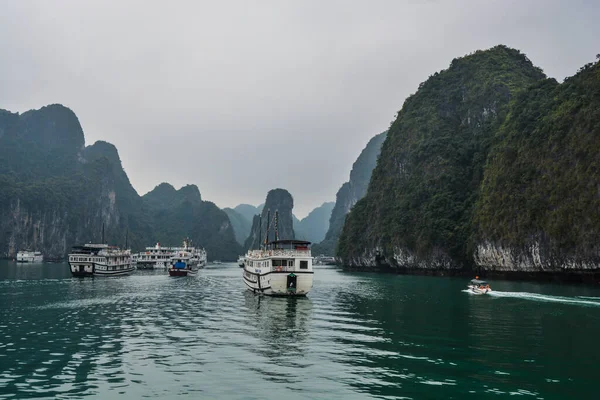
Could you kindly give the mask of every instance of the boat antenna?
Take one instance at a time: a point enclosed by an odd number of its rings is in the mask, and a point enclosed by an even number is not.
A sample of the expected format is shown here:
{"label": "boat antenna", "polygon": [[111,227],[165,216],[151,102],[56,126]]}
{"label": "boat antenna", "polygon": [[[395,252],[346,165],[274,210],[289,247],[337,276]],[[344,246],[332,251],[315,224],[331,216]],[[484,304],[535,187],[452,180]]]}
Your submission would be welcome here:
{"label": "boat antenna", "polygon": [[267,216],[267,222],[266,235],[264,243],[265,247],[267,245],[269,237],[270,219],[270,209],[268,209]]}
{"label": "boat antenna", "polygon": [[278,210],[276,210],[275,213],[275,241],[277,241],[279,240],[278,227]]}
{"label": "boat antenna", "polygon": [[259,214],[259,242],[258,240],[259,246],[259,250],[262,246],[262,214]]}
{"label": "boat antenna", "polygon": [[104,227],[105,229],[104,222],[102,225],[102,239],[101,243],[104,244],[104,240],[105,234]]}
{"label": "boat antenna", "polygon": [[128,247],[128,229],[127,227],[126,236],[125,249],[129,248]]}

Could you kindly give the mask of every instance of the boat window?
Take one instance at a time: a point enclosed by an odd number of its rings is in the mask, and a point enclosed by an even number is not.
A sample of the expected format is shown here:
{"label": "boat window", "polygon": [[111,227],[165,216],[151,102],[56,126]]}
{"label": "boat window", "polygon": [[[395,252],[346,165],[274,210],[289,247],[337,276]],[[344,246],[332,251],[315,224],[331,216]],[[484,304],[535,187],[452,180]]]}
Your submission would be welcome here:
{"label": "boat window", "polygon": [[292,266],[293,268],[294,264],[294,260],[288,260],[288,266]]}
{"label": "boat window", "polygon": [[301,261],[300,262],[300,269],[308,269],[308,261],[303,260]]}

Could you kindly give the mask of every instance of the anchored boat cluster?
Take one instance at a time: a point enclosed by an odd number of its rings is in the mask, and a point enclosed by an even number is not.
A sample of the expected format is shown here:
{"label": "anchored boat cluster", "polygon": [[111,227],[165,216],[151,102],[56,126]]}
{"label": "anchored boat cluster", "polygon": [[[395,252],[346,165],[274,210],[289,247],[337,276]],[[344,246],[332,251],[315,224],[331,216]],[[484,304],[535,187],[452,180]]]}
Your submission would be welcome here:
{"label": "anchored boat cluster", "polygon": [[[207,264],[207,254],[204,249],[192,246],[191,240],[185,238],[182,247],[164,247],[158,244],[134,255],[130,250],[104,244],[87,244],[74,246],[69,256],[70,269],[73,276],[108,276],[128,274],[136,269],[167,269],[170,276],[183,276],[194,275]],[[239,266],[243,268],[243,280],[247,288],[253,292],[268,295],[304,296],[311,290],[313,283],[313,258],[311,254],[310,242],[298,240],[278,240],[277,213],[275,213],[275,240],[262,242],[259,249],[252,249],[238,259]],[[269,237],[268,227],[265,237]]]}

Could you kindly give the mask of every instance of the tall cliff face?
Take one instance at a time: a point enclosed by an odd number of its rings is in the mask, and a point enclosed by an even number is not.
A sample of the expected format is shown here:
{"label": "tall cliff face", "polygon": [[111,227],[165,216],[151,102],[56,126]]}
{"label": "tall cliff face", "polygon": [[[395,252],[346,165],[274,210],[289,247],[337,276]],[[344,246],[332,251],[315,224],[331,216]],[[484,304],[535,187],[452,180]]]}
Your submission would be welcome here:
{"label": "tall cliff face", "polygon": [[[284,189],[274,189],[269,191],[261,214],[254,216],[251,232],[245,243],[245,249],[258,249],[262,242],[275,240],[274,223],[275,213],[277,210],[278,216],[278,225],[279,239],[295,239],[295,235],[293,227],[293,219],[292,215],[293,205],[293,199],[290,193]],[[269,232],[268,237],[266,236],[267,228]]]}
{"label": "tall cliff face", "polygon": [[[60,105],[51,105],[38,110],[29,111],[21,115],[0,109],[0,255],[13,257],[18,249],[28,248],[42,251],[46,258],[63,258],[74,244],[101,240],[102,225],[105,225],[105,239],[109,244],[124,245],[127,232],[130,246],[135,250],[151,244],[153,240],[153,215],[132,186],[122,167],[118,152],[113,145],[101,141],[84,148],[84,135],[76,115],[69,109]],[[224,244],[229,236],[233,242],[233,232],[221,227],[228,222],[227,217],[211,203],[203,206],[198,218],[210,220],[216,237],[225,230]],[[184,191],[184,198],[200,197],[197,188]]]}
{"label": "tall cliff face", "polygon": [[329,226],[329,222],[333,208],[335,204],[334,202],[326,202],[313,210],[304,218],[298,222],[294,221],[294,230],[298,239],[306,240],[315,243],[321,242],[324,238]]}
{"label": "tall cliff face", "polygon": [[212,202],[203,201],[196,185],[187,185],[178,190],[166,183],[162,183],[152,191],[143,196],[143,202],[150,215],[152,230],[152,242],[159,242],[164,245],[178,246],[184,238],[189,237],[194,244],[204,247],[208,254],[209,259],[217,259],[229,261],[234,261],[242,251],[241,247],[235,240],[233,228],[225,212],[221,210]]}
{"label": "tall cliff face", "polygon": [[397,268],[418,269],[458,269],[472,267],[472,257],[468,244],[472,230],[473,208],[478,195],[484,166],[493,137],[506,116],[510,100],[520,91],[544,78],[543,73],[518,51],[501,46],[453,60],[448,69],[435,74],[420,86],[418,91],[407,99],[390,129],[376,167],[373,172],[367,195],[355,205],[346,220],[339,242],[338,251],[345,265],[386,265]]}
{"label": "tall cliff face", "polygon": [[[136,201],[131,196],[137,196],[127,179],[123,180],[123,174],[116,148],[102,142],[84,149],[83,132],[75,114],[67,108],[59,105],[52,105],[20,115],[2,111],[0,121],[0,184],[0,252],[12,257],[18,249],[29,248],[43,251],[48,258],[61,258],[74,243],[100,240],[102,225],[105,224],[106,238],[113,243],[124,244],[127,221],[119,205]],[[134,233],[132,240],[138,239]]]}
{"label": "tall cliff face", "polygon": [[376,165],[383,143],[387,136],[387,131],[373,137],[362,151],[352,167],[350,174],[350,180],[342,185],[342,187],[337,191],[335,205],[331,212],[328,229],[324,239],[319,243],[313,246],[313,254],[319,254],[334,255],[335,253],[338,239],[343,227],[346,216],[357,202],[365,196],[371,176],[372,172]]}
{"label": "tall cliff face", "polygon": [[543,80],[517,97],[491,151],[475,212],[474,240],[473,251],[476,262],[482,269],[500,271],[555,272],[586,271],[600,268],[600,61],[585,66],[574,76],[559,84],[553,79]]}

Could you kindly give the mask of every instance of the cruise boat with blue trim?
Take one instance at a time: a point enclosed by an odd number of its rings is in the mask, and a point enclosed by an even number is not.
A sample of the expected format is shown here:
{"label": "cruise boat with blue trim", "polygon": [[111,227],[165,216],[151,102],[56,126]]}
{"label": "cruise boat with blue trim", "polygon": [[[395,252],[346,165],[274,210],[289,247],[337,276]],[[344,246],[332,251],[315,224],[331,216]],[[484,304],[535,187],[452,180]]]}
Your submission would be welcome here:
{"label": "cruise boat with blue trim", "polygon": [[170,276],[185,276],[197,274],[198,270],[206,265],[206,260],[207,256],[205,250],[193,247],[190,239],[186,238],[183,243],[183,247],[179,248],[172,248],[175,250],[171,258],[168,270]]}

